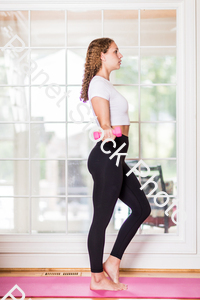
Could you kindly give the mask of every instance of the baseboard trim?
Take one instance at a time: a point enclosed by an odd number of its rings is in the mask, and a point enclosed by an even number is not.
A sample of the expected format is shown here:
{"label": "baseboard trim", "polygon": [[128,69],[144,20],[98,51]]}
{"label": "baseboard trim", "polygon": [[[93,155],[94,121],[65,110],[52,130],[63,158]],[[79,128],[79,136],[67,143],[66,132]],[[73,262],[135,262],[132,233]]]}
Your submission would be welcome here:
{"label": "baseboard trim", "polygon": [[[0,273],[5,272],[42,272],[40,273],[47,272],[91,272],[90,268],[0,268]],[[158,269],[130,268],[120,268],[120,272],[149,272],[154,273],[152,272],[159,273],[200,273],[200,269]]]}

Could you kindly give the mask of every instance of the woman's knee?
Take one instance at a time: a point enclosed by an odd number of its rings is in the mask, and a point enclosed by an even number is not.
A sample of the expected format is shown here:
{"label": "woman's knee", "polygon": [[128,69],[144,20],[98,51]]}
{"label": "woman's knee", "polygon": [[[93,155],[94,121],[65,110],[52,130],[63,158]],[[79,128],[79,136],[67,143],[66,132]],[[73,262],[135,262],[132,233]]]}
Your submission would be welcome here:
{"label": "woman's knee", "polygon": [[145,220],[151,213],[151,207],[148,200],[147,200],[146,204],[143,210],[143,215]]}
{"label": "woman's knee", "polygon": [[147,199],[146,200],[140,208],[141,209],[138,209],[136,214],[144,221],[151,213],[151,207]]}
{"label": "woman's knee", "polygon": [[112,213],[106,214],[106,211],[104,214],[100,213],[98,214],[100,215],[94,214],[93,219],[93,221],[91,225],[92,230],[97,234],[97,236],[100,234],[104,233],[108,225],[112,215]]}

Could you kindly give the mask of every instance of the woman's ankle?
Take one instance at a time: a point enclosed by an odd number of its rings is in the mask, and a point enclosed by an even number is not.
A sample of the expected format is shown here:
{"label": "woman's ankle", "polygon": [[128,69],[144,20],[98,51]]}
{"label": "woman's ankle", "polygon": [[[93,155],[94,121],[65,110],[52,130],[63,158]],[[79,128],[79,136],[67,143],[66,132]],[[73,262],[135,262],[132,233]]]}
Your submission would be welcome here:
{"label": "woman's ankle", "polygon": [[94,273],[96,272],[91,272],[91,277],[96,281],[94,282],[99,282],[100,281],[106,277],[104,272]]}
{"label": "woman's ankle", "polygon": [[121,260],[116,257],[115,257],[111,255],[110,254],[108,258],[109,262],[110,262],[114,265],[119,266],[121,261]]}

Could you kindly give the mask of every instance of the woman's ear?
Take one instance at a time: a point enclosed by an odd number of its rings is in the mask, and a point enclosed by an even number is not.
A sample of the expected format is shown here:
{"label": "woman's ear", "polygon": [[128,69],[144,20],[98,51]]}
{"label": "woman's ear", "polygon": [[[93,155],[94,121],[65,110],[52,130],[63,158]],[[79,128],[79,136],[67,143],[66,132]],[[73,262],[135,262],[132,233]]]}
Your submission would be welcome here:
{"label": "woman's ear", "polygon": [[105,55],[102,51],[101,53],[101,57],[102,61],[105,61],[106,59]]}

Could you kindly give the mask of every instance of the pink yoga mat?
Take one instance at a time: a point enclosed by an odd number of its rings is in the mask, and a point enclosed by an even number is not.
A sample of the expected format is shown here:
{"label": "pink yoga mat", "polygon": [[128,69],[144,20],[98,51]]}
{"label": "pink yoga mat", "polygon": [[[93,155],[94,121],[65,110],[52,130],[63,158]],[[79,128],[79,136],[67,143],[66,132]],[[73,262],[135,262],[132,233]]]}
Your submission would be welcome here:
{"label": "pink yoga mat", "polygon": [[[89,288],[91,277],[57,277],[53,276],[49,277],[42,277],[0,277],[0,296],[3,297],[16,285],[25,293],[25,297],[79,297],[86,298],[105,297],[112,298],[112,297],[123,298],[191,298],[195,299],[200,298],[200,278],[175,278],[141,277],[120,277],[120,282],[128,284],[128,290],[118,291],[108,291],[98,290],[94,291]],[[22,298],[23,293],[16,289],[12,293],[13,296]],[[8,295],[5,299],[9,297]]]}

